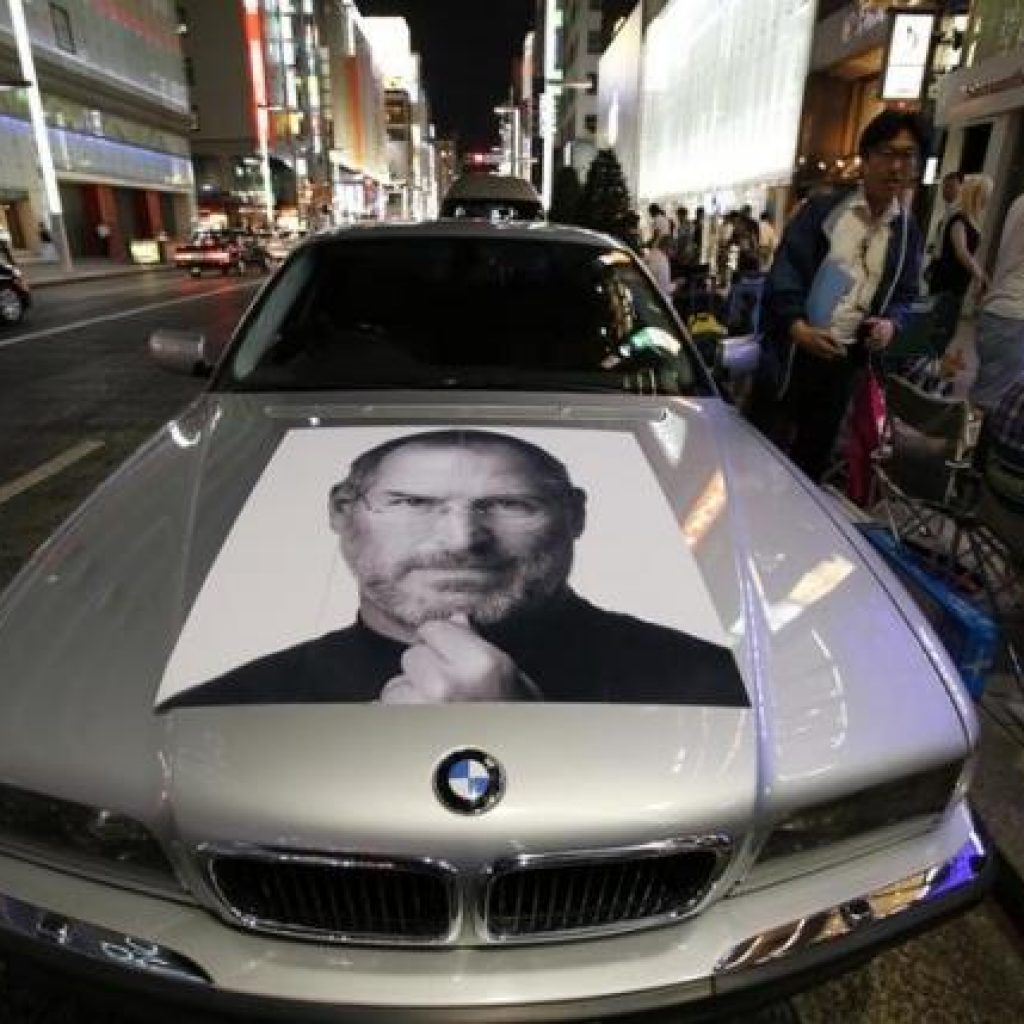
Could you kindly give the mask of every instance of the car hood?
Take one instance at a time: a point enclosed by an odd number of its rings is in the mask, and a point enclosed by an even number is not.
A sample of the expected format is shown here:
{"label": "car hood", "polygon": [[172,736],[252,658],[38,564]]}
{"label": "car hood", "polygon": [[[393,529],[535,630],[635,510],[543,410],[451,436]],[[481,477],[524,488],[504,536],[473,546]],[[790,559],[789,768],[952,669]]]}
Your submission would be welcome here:
{"label": "car hood", "polygon": [[[194,844],[236,843],[451,856],[455,835],[467,857],[642,842],[694,834],[740,836],[752,816],[778,818],[794,808],[963,756],[973,739],[973,716],[948,661],[899,588],[841,517],[728,407],[716,399],[684,400],[462,396],[412,395],[205,396],[151,441],[37,553],[0,603],[0,781],[125,812]],[[461,704],[396,707],[376,703],[260,704],[154,710],[162,691],[295,641],[296,617],[318,617],[304,628],[310,637],[332,625],[331,574],[311,596],[265,575],[267,564],[287,567],[304,557],[305,528],[251,535],[266,507],[287,519],[305,479],[344,472],[343,450],[327,472],[321,454],[354,436],[363,445],[398,433],[454,427],[522,433],[559,451],[613,514],[573,575],[575,588],[612,610],[667,622],[731,651],[747,699],[729,706],[711,701]],[[440,759],[460,748],[479,748],[501,762],[507,780],[503,799],[491,813],[470,819],[451,814],[431,794]],[[316,518],[327,514],[318,482]]]}

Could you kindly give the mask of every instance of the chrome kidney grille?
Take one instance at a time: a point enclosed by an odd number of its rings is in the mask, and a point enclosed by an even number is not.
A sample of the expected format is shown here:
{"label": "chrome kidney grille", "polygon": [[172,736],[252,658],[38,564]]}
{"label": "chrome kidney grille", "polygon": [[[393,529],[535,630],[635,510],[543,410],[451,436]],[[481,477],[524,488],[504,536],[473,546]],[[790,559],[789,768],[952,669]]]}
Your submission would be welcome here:
{"label": "chrome kidney grille", "polygon": [[234,921],[252,929],[328,941],[385,941],[434,944],[448,939],[452,932],[456,913],[452,875],[442,867],[386,861],[309,857],[301,855],[255,856],[218,855],[209,860],[209,877]]}
{"label": "chrome kidney grille", "polygon": [[706,891],[718,864],[718,855],[712,851],[685,851],[676,854],[594,862],[525,865],[498,872],[487,892],[484,918],[490,936],[502,940],[625,928],[638,922],[649,923],[685,914]]}
{"label": "chrome kidney grille", "polygon": [[[624,850],[529,856],[461,874],[439,862],[400,861],[266,851],[216,852],[206,856],[207,875],[228,918],[246,929],[318,941],[418,945],[533,942],[642,929],[687,915],[701,902],[725,866],[729,843],[717,836],[680,843],[665,843]],[[463,919],[469,922],[476,934],[463,933]]]}

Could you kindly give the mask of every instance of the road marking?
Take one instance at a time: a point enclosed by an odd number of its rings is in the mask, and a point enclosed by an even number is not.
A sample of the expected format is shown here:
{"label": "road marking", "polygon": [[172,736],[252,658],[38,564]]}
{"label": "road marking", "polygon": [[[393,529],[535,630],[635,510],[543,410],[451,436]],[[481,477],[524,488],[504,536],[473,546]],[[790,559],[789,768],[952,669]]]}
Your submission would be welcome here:
{"label": "road marking", "polygon": [[96,451],[104,447],[104,442],[96,440],[86,440],[77,444],[25,474],[6,484],[0,485],[0,506],[13,498],[54,476]]}
{"label": "road marking", "polygon": [[30,340],[69,332],[101,323],[127,318],[146,312],[179,304],[201,300],[210,297],[260,285],[263,281],[250,281],[216,289],[210,291],[147,304],[115,313],[103,315],[55,327],[27,333],[0,340],[0,349]]}

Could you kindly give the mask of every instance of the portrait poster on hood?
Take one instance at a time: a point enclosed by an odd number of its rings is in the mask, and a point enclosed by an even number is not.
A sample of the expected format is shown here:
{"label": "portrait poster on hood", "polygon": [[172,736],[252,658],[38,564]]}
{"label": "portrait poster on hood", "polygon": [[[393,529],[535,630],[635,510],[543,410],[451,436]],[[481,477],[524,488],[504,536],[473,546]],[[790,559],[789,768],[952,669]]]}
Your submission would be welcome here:
{"label": "portrait poster on hood", "polygon": [[344,427],[294,428],[283,437],[233,524],[186,618],[156,695],[158,710],[205,706],[346,702],[441,703],[472,701],[594,702],[748,707],[749,699],[719,616],[657,479],[632,433],[598,430],[535,428]]}

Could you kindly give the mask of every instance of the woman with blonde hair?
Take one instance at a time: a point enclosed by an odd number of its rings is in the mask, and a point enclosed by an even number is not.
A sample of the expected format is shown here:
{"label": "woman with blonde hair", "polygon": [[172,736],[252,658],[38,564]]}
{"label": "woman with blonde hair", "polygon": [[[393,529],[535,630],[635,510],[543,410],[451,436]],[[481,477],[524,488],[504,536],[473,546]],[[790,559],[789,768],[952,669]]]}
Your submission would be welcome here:
{"label": "woman with blonde hair", "polygon": [[944,227],[939,255],[930,270],[929,279],[930,291],[935,297],[936,330],[935,341],[940,352],[944,352],[955,334],[965,296],[973,281],[976,286],[979,299],[990,282],[984,269],[975,257],[985,212],[993,187],[992,177],[981,174],[972,174],[965,177],[960,193],[958,208],[954,208]]}
{"label": "woman with blonde hair", "polygon": [[1005,218],[991,282],[978,316],[976,346],[978,373],[970,392],[970,399],[985,411],[993,408],[1013,383],[1024,378],[1024,195],[1020,195],[1011,205]]}

